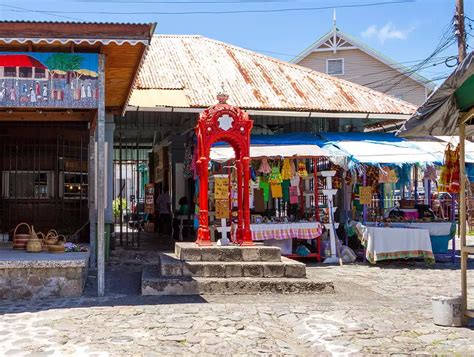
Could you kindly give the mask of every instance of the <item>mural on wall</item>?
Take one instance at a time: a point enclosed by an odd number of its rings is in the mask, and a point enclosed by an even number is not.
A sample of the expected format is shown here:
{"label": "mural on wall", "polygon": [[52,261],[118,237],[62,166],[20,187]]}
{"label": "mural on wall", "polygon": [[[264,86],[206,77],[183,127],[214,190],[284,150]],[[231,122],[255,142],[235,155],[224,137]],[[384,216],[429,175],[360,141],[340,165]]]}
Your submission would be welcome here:
{"label": "mural on wall", "polygon": [[98,108],[98,54],[69,53],[0,52],[0,107],[49,108]]}

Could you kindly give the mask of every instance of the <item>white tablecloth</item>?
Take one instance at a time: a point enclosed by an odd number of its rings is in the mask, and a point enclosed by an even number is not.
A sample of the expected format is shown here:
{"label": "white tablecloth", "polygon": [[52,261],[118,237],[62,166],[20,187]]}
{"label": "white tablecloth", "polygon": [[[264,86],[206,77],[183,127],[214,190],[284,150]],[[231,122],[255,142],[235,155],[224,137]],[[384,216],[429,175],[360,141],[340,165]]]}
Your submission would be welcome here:
{"label": "white tablecloth", "polygon": [[[452,222],[390,222],[390,226],[394,227],[403,228],[415,228],[428,229],[430,236],[439,236],[450,235],[451,231]],[[373,222],[368,222],[367,225],[373,225]]]}
{"label": "white tablecloth", "polygon": [[382,260],[408,258],[422,257],[427,261],[431,262],[434,261],[434,257],[431,244],[430,235],[428,229],[391,228],[387,227],[374,227],[360,226],[362,244],[366,247],[366,257],[369,262],[374,263]]}
{"label": "white tablecloth", "polygon": [[319,237],[322,232],[322,225],[318,222],[306,222],[298,223],[293,223],[261,224],[251,224],[252,239],[258,241],[271,239],[275,239],[279,240],[284,239],[313,239]]}

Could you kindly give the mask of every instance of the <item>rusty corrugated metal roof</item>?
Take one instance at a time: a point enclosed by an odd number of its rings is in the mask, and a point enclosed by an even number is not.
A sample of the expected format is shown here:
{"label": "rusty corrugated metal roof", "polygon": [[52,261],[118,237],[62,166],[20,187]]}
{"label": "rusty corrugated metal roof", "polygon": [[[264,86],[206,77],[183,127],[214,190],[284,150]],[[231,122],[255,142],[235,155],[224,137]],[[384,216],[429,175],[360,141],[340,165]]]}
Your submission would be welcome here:
{"label": "rusty corrugated metal roof", "polygon": [[216,103],[216,94],[223,88],[230,95],[229,103],[247,109],[340,112],[372,113],[381,114],[412,114],[417,108],[406,102],[368,88],[293,64],[201,36],[173,35],[159,35],[153,37],[137,82],[136,89],[158,89],[183,90],[191,107],[206,107]]}

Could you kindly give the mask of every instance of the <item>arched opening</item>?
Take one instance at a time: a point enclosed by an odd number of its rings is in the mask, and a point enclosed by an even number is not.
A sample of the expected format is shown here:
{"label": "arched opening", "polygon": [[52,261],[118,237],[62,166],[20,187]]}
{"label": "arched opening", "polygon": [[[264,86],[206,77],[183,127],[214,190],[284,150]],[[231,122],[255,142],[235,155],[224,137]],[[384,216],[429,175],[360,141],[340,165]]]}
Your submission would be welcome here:
{"label": "arched opening", "polygon": [[238,108],[226,103],[228,96],[221,93],[218,97],[220,103],[207,109],[201,114],[195,129],[197,138],[197,166],[199,177],[199,225],[196,243],[202,246],[211,245],[210,233],[209,229],[208,190],[210,151],[211,146],[217,142],[226,142],[234,149],[237,174],[237,188],[238,214],[236,235],[238,243],[242,245],[253,245],[250,228],[249,188],[250,172],[250,134],[253,124],[247,113]]}

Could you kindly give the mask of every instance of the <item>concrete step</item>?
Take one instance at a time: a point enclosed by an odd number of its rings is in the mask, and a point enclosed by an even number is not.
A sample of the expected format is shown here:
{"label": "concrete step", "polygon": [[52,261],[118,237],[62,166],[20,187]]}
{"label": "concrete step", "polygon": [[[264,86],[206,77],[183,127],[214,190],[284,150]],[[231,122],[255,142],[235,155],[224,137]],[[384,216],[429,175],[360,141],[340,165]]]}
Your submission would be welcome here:
{"label": "concrete step", "polygon": [[162,276],[172,276],[177,277],[181,276],[202,277],[228,278],[237,277],[248,277],[271,278],[281,277],[294,278],[304,278],[306,275],[306,268],[305,264],[281,256],[281,261],[276,262],[258,261],[241,261],[225,262],[193,261],[181,261],[172,254],[160,253],[160,267],[159,271]]}
{"label": "concrete step", "polygon": [[175,243],[175,254],[178,259],[188,261],[220,261],[224,262],[247,261],[268,261],[279,262],[281,259],[281,248],[261,245],[249,246],[228,246],[222,247],[215,245],[204,247],[198,246],[196,243],[180,242]]}
{"label": "concrete step", "polygon": [[263,278],[245,277],[223,278],[189,277],[190,276],[174,277],[163,277],[156,268],[150,267],[145,267],[142,276],[142,295],[191,295],[212,294],[223,295],[246,294],[272,294],[276,293],[307,294],[321,292],[334,292],[334,284],[330,281],[315,281],[304,278]]}

